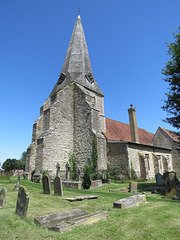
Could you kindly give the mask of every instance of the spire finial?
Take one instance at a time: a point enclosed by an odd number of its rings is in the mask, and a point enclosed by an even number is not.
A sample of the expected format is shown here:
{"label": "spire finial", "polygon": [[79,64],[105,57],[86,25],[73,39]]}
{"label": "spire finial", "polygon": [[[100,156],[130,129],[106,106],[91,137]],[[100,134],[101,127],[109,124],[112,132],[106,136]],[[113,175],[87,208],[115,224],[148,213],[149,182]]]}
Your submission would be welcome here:
{"label": "spire finial", "polygon": [[80,7],[78,10],[78,18],[80,18]]}

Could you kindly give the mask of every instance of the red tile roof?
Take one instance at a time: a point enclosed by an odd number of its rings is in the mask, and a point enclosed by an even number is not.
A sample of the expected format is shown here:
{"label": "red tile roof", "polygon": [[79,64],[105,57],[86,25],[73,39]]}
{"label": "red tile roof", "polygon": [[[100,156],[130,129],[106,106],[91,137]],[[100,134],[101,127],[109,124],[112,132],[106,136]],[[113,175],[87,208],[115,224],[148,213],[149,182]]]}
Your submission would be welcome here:
{"label": "red tile roof", "polygon": [[[120,141],[126,141],[131,142],[130,130],[130,126],[127,124],[116,121],[106,118],[106,132],[104,132],[105,137],[109,140]],[[143,129],[138,128],[139,134],[140,144],[150,145],[154,136],[154,134],[152,133],[150,133]]]}
{"label": "red tile roof", "polygon": [[179,142],[180,142],[180,134],[179,134],[175,132],[170,131],[166,129],[162,128],[169,136],[170,134],[170,136],[174,141]]}

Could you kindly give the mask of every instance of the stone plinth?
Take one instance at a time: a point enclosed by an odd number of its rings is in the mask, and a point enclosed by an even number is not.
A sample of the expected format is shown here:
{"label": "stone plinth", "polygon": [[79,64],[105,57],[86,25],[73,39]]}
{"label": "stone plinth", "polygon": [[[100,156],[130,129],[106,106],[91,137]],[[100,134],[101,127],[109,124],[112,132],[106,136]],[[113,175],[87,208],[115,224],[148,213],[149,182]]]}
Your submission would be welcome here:
{"label": "stone plinth", "polygon": [[114,208],[122,208],[122,209],[138,206],[146,202],[146,196],[143,194],[139,194],[137,195],[131,196],[127,198],[121,199],[117,201],[114,202],[113,205]]}
{"label": "stone plinth", "polygon": [[78,190],[82,189],[82,182],[68,181],[63,181],[62,183],[63,187],[67,188],[76,189],[80,189]]}
{"label": "stone plinth", "polygon": [[97,188],[102,186],[102,180],[92,180],[91,183],[90,189]]}

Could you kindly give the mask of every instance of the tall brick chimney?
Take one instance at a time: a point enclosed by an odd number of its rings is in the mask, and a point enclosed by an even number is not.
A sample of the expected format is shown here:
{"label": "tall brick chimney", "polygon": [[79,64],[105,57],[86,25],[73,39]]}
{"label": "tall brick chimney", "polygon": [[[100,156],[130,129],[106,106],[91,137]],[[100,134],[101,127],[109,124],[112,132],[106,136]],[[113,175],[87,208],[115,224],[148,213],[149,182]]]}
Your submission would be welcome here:
{"label": "tall brick chimney", "polygon": [[130,130],[131,136],[131,140],[132,142],[139,143],[139,136],[137,122],[136,113],[136,109],[132,107],[134,106],[131,103],[130,108],[129,110],[128,108],[129,118]]}

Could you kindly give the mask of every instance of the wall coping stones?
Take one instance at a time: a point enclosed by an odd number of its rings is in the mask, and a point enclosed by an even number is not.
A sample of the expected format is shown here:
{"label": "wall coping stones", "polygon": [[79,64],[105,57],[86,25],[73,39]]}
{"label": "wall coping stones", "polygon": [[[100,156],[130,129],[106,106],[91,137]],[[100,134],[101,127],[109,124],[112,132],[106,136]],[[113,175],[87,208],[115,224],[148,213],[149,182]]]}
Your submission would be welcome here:
{"label": "wall coping stones", "polygon": [[137,194],[139,195],[130,196],[130,197],[118,200],[113,203],[113,207],[116,208],[122,208],[122,209],[138,206],[146,202],[146,198],[145,194]]}

